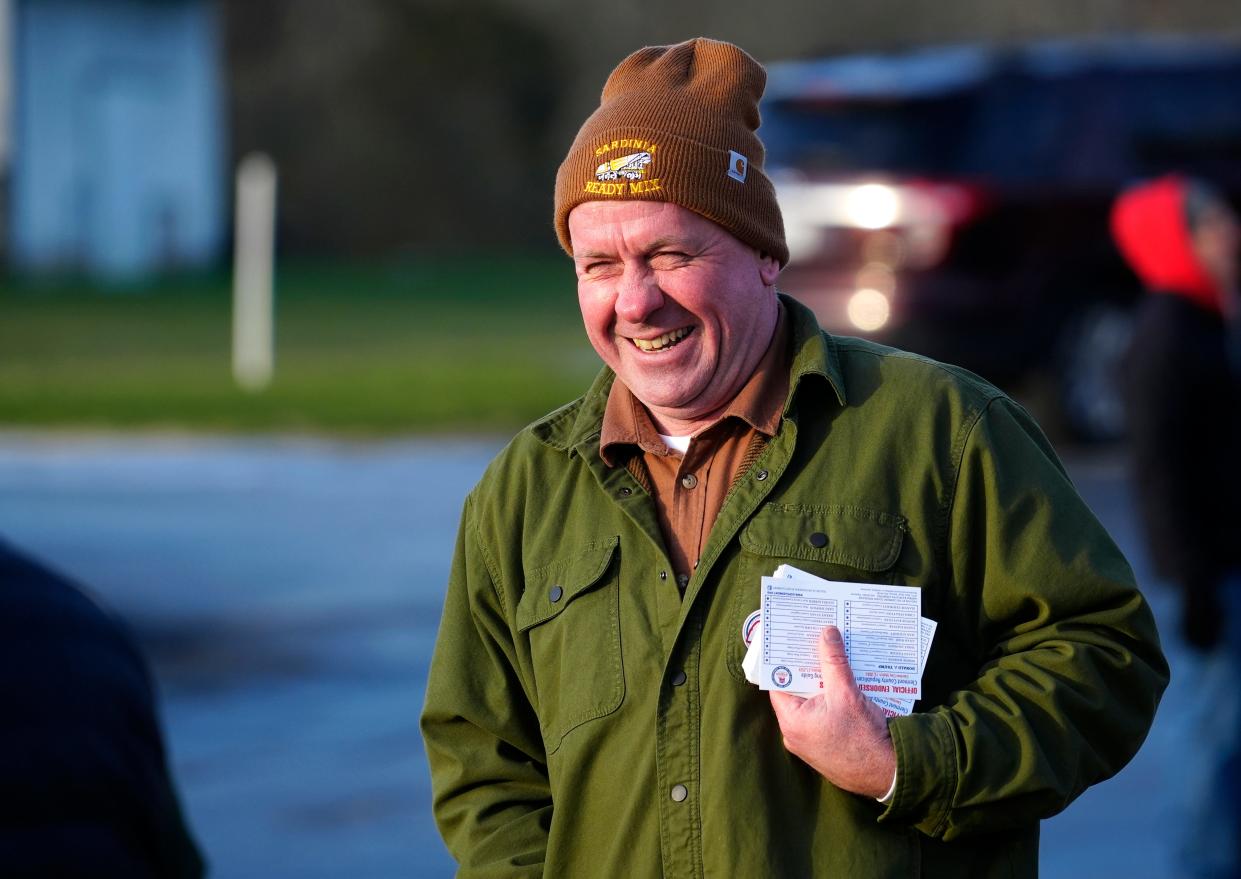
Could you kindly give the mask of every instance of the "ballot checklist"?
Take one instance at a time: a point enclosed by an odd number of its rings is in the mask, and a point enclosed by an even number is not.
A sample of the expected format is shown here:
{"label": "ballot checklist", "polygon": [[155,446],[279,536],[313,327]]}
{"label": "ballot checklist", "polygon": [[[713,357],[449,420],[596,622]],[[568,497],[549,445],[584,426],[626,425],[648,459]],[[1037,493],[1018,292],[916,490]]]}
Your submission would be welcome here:
{"label": "ballot checklist", "polygon": [[789,565],[782,565],[769,577],[761,578],[760,609],[748,619],[742,636],[749,641],[743,667],[747,680],[765,690],[777,690],[810,697],[823,690],[818,654],[818,642],[824,627],[832,624],[841,631],[850,666],[860,690],[890,716],[911,714],[914,702],[922,696],[921,679],[937,623],[921,616],[921,589],[910,587],[823,580]]}

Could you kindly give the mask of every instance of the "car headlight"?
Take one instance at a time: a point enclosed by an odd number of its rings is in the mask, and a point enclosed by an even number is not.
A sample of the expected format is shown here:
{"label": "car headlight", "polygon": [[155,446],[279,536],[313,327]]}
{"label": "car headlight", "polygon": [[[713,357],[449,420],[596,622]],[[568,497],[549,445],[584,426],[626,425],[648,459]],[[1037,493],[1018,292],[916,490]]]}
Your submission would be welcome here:
{"label": "car headlight", "polygon": [[845,197],[844,212],[853,225],[866,229],[882,229],[894,225],[900,216],[901,202],[898,192],[891,186],[877,183],[872,183],[855,187]]}

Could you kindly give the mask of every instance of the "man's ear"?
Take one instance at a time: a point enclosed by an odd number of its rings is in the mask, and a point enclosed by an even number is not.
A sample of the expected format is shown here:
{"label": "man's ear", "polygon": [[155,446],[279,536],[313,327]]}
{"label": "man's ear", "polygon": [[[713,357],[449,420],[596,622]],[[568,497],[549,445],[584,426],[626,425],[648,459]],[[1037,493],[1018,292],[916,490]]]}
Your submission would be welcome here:
{"label": "man's ear", "polygon": [[775,283],[781,270],[779,262],[772,256],[760,250],[758,254],[759,260],[759,272],[761,280],[765,286],[773,286]]}

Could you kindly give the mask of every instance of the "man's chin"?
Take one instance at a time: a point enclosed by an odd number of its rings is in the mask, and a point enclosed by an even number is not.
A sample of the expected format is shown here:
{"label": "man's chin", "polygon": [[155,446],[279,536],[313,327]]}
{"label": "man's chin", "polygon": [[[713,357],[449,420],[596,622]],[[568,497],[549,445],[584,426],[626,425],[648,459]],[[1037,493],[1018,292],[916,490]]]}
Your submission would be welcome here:
{"label": "man's chin", "polygon": [[639,383],[637,387],[625,383],[631,393],[649,410],[662,418],[673,418],[681,422],[694,422],[712,414],[715,407],[707,407],[703,405],[702,395],[698,393],[688,395],[683,392],[679,393],[665,389],[661,390],[644,387]]}
{"label": "man's chin", "polygon": [[681,413],[692,414],[692,407],[689,401],[684,400],[678,397],[649,392],[640,386],[636,388],[630,386],[630,390],[637,399],[650,409],[656,409],[679,417]]}

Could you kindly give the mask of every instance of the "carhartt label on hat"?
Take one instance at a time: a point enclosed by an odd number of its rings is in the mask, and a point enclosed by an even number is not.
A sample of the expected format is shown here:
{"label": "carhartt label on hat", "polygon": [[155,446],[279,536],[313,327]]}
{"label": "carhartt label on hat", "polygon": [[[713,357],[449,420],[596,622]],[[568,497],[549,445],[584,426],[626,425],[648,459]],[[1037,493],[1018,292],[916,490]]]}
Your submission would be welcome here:
{"label": "carhartt label on hat", "polygon": [[745,182],[748,168],[748,161],[745,156],[735,151],[730,150],[729,159],[728,176],[740,182]]}

